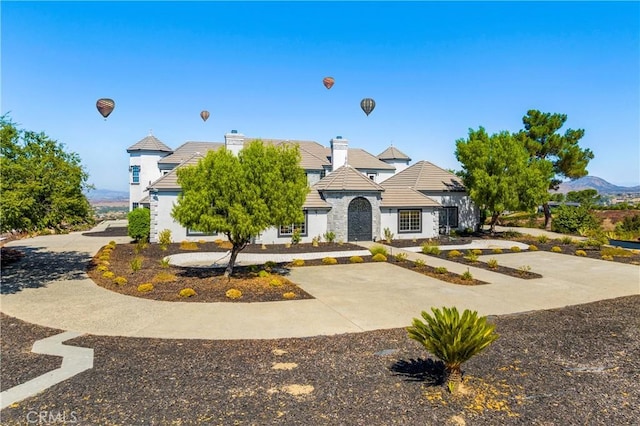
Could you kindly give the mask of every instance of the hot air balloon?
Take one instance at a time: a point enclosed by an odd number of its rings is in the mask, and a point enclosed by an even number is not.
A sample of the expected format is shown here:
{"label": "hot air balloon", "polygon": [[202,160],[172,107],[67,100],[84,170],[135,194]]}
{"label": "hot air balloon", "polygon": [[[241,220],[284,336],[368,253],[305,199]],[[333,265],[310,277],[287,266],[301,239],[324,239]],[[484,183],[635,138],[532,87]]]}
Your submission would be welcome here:
{"label": "hot air balloon", "polygon": [[365,113],[367,116],[374,110],[375,106],[376,105],[374,100],[370,98],[363,98],[360,104],[361,108]]}
{"label": "hot air balloon", "polygon": [[208,111],[204,110],[200,113],[201,118],[206,122],[210,115],[210,113]]}
{"label": "hot air balloon", "polygon": [[323,79],[323,83],[324,85],[327,89],[331,89],[335,82],[335,79],[332,77],[326,77]]}
{"label": "hot air balloon", "polygon": [[106,119],[111,113],[113,110],[115,106],[115,102],[111,99],[107,98],[102,98],[97,101],[96,106],[101,115]]}

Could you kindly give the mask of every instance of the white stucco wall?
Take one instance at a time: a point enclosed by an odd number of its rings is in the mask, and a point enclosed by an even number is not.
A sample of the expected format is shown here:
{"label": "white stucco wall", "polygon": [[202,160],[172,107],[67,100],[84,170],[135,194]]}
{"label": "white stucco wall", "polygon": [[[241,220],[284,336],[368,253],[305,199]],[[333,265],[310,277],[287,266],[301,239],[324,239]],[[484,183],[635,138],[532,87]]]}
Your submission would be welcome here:
{"label": "white stucco wall", "polygon": [[[129,182],[130,186],[129,203],[129,209],[132,209],[133,203],[137,203],[148,194],[147,188],[150,183],[160,178],[162,174],[158,167],[158,161],[169,153],[156,151],[135,151],[130,153],[129,170]],[[140,177],[138,185],[133,183],[133,173],[131,169],[133,165],[140,166]]]}
{"label": "white stucco wall", "polygon": [[[301,243],[312,243],[313,237],[322,236],[327,230],[327,216],[328,210],[307,210],[307,234],[301,238]],[[278,228],[269,228],[262,233],[259,238],[256,239],[256,243],[273,244],[283,244],[291,242],[291,236],[284,236],[278,237]]]}
{"label": "white stucco wall", "polygon": [[454,206],[458,207],[459,222],[457,230],[463,230],[467,228],[475,229],[475,228],[479,222],[479,210],[465,193],[438,193],[422,192],[445,207],[450,206]]}
{"label": "white stucco wall", "polygon": [[[384,229],[388,227],[394,235],[394,239],[404,239],[437,238],[439,230],[438,227],[438,219],[439,221],[438,211],[434,208],[423,207],[422,209],[421,222],[422,228],[421,232],[409,233],[400,233],[398,230],[398,208],[382,208],[380,216],[381,220],[380,233],[377,237],[377,240],[384,239]],[[413,208],[402,208],[399,210],[408,210]]]}

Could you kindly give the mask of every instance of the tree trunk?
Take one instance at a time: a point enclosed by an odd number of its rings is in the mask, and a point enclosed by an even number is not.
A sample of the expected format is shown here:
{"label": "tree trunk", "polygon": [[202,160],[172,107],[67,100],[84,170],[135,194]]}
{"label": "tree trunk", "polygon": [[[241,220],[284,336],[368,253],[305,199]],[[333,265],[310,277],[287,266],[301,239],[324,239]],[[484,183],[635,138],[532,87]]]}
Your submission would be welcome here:
{"label": "tree trunk", "polygon": [[548,203],[549,202],[547,202],[543,204],[543,208],[545,219],[545,229],[550,231],[551,229],[551,225],[552,219],[550,207]]}
{"label": "tree trunk", "polygon": [[495,232],[495,227],[498,221],[500,214],[499,212],[493,212],[491,217],[490,226],[490,234],[492,234],[492,236]]}
{"label": "tree trunk", "polygon": [[234,244],[230,255],[230,258],[224,273],[224,277],[229,278],[233,271],[233,270],[237,256],[241,249],[240,247]]}
{"label": "tree trunk", "polygon": [[446,381],[446,385],[451,393],[456,393],[459,389],[459,387],[462,382],[462,373],[460,367],[446,367],[447,376]]}

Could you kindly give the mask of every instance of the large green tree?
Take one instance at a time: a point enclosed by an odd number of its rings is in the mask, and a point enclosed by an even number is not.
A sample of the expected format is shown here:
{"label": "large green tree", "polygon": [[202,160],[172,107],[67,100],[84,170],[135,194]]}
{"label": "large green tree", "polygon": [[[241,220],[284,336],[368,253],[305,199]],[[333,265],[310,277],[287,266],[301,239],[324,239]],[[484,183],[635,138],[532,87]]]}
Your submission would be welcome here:
{"label": "large green tree", "polygon": [[220,232],[226,235],[232,246],[230,257],[225,273],[226,278],[231,275],[238,253],[256,236],[270,227],[300,222],[304,219],[302,208],[309,190],[304,170],[300,166],[300,155],[298,147],[282,145],[276,146],[263,144],[259,139],[244,147],[237,156],[225,149],[210,152],[195,165],[182,167],[177,170],[178,182],[181,186],[182,191],[172,211],[172,216],[185,227],[205,232]]}
{"label": "large green tree", "polygon": [[87,184],[88,175],[76,153],[66,151],[64,145],[52,140],[45,134],[20,129],[5,115],[0,118],[0,188],[2,200],[0,204],[1,219],[0,226],[2,232],[14,230],[31,232],[47,228],[61,230],[69,227],[93,223],[93,211],[83,191],[91,186]]}
{"label": "large green tree", "polygon": [[542,159],[531,159],[525,148],[507,130],[496,134],[488,135],[484,128],[481,127],[477,130],[470,129],[468,139],[457,139],[455,155],[464,168],[460,174],[472,200],[483,210],[489,210],[491,216],[490,227],[492,234],[500,216],[506,210],[531,210],[547,199],[548,180],[552,174],[552,166],[549,161]]}
{"label": "large green tree", "polygon": [[[567,119],[567,114],[551,113],[543,113],[537,110],[529,110],[523,118],[524,129],[515,136],[527,149],[532,159],[543,159],[551,161],[553,165],[553,174],[548,181],[548,189],[556,190],[563,179],[567,178],[572,180],[588,175],[587,166],[590,160],[594,158],[593,152],[587,148],[583,149],[578,145],[580,140],[584,135],[584,129],[567,129],[562,135],[560,131]],[[547,199],[543,205],[545,217],[545,229],[551,229],[551,213]]]}

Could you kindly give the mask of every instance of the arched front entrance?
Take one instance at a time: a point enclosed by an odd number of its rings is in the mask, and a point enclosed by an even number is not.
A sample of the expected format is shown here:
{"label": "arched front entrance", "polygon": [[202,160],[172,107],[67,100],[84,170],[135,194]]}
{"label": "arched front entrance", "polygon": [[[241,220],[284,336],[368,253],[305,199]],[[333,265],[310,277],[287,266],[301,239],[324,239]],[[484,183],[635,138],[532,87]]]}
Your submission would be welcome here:
{"label": "arched front entrance", "polygon": [[359,197],[353,199],[350,203],[348,209],[348,241],[372,241],[372,210],[370,202],[364,198]]}

